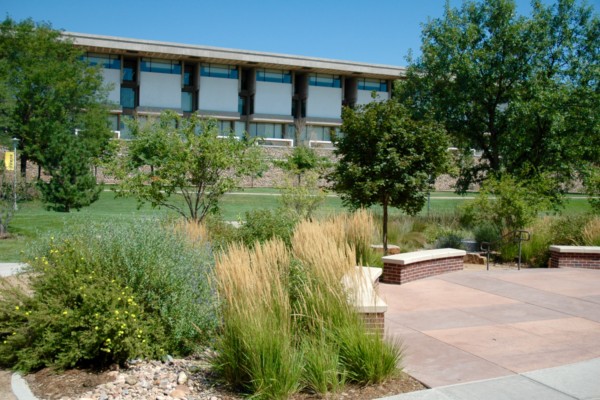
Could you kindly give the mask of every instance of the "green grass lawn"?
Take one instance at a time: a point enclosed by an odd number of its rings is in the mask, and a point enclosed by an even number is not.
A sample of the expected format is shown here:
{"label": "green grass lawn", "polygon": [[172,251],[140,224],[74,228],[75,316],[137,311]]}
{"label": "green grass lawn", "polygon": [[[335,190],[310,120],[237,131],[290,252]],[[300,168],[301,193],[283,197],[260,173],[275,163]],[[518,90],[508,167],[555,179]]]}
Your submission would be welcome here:
{"label": "green grass lawn", "polygon": [[[152,209],[148,204],[138,210],[136,200],[124,198],[114,199],[114,192],[103,192],[97,202],[77,212],[63,213],[48,211],[39,203],[29,204],[15,216],[9,227],[9,232],[14,235],[9,239],[0,240],[0,261],[20,261],[20,251],[25,248],[30,240],[36,238],[39,234],[60,229],[64,223],[74,219],[89,218],[93,220],[100,220],[108,218],[137,218],[145,216],[175,214],[165,209]],[[242,191],[248,195],[226,195],[219,204],[224,212],[224,219],[230,221],[238,220],[238,215],[244,216],[245,211],[257,208],[276,208],[278,204],[278,196],[251,195],[254,193],[277,193],[277,189],[267,188],[249,188]],[[463,204],[465,200],[451,192],[434,192],[431,197],[430,212],[435,213],[454,212],[457,206]],[[568,201],[565,211],[569,213],[590,211],[586,197],[582,196]],[[344,210],[341,199],[337,197],[327,197],[320,213],[339,212]],[[401,213],[397,210],[391,210],[389,215],[394,216]],[[435,197],[456,197],[451,199],[439,199]],[[421,213],[424,214],[428,211],[426,205]],[[183,202],[180,197],[174,202]],[[374,207],[376,211],[381,207]]]}

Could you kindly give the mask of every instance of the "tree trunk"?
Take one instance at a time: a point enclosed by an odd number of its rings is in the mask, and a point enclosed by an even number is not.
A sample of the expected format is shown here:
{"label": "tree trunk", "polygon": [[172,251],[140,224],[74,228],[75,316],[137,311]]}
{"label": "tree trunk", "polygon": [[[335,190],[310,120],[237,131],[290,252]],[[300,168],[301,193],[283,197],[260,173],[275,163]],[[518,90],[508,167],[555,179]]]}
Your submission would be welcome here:
{"label": "tree trunk", "polygon": [[26,177],[27,161],[28,160],[27,156],[26,156],[21,153],[20,156],[20,169],[22,177]]}
{"label": "tree trunk", "polygon": [[42,166],[38,165],[38,175],[37,179],[40,180],[41,178],[41,167]]}
{"label": "tree trunk", "polygon": [[385,196],[384,194],[383,209],[383,252],[384,256],[388,256],[388,244],[387,246],[388,238],[388,206],[389,196],[387,193]]}

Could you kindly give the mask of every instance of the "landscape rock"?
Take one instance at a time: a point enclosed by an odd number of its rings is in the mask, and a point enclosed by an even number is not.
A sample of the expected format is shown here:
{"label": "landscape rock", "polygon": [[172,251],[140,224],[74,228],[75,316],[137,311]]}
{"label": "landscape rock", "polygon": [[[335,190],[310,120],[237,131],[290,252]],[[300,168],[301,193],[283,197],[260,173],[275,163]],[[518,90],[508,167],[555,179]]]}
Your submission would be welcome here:
{"label": "landscape rock", "polygon": [[464,262],[466,264],[470,264],[485,265],[487,260],[486,258],[481,256],[480,254],[474,253],[468,253],[465,255]]}
{"label": "landscape rock", "polygon": [[[392,245],[388,244],[388,255],[391,255],[400,254],[401,250],[400,246]],[[383,245],[371,245],[371,248],[378,252],[383,254]]]}
{"label": "landscape rock", "polygon": [[177,383],[180,385],[184,385],[186,384],[188,379],[186,374],[183,372],[181,372],[178,376]]}
{"label": "landscape rock", "polygon": [[171,397],[175,399],[180,399],[186,396],[186,395],[187,394],[182,391],[176,389],[169,393],[170,397]]}
{"label": "landscape rock", "polygon": [[133,386],[138,382],[138,380],[135,376],[131,375],[130,375],[126,377],[125,381],[128,385]]}

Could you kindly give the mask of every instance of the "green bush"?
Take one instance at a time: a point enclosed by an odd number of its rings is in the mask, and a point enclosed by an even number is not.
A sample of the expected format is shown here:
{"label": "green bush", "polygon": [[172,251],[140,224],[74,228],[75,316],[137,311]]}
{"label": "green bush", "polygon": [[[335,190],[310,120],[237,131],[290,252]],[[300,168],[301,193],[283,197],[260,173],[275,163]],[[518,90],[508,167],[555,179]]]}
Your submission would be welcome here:
{"label": "green bush", "polygon": [[242,241],[249,246],[253,246],[257,242],[262,243],[275,237],[280,238],[289,248],[291,245],[291,239],[293,231],[298,219],[294,214],[283,210],[259,209],[255,209],[245,212],[246,221],[242,223],[237,232],[237,239]]}
{"label": "green bush", "polygon": [[454,234],[444,235],[446,236],[440,236],[435,243],[435,248],[439,249],[446,248],[461,249],[463,248],[462,241],[463,237],[461,235],[452,233]]}
{"label": "green bush", "polygon": [[79,364],[101,367],[138,357],[156,358],[164,354],[165,333],[159,316],[144,309],[143,302],[132,289],[120,279],[112,277],[98,265],[91,264],[81,256],[78,242],[66,241],[51,241],[49,256],[36,257],[30,261],[30,286],[33,295],[29,295],[19,286],[13,286],[4,281],[0,302],[0,364],[24,372],[47,366],[59,369],[69,368]]}
{"label": "green bush", "polygon": [[552,225],[553,238],[552,239],[553,245],[564,245],[581,246],[585,245],[585,240],[583,231],[590,218],[590,216],[586,214],[569,214],[555,219]]}
{"label": "green bush", "polygon": [[490,243],[497,239],[502,235],[498,232],[496,228],[489,224],[482,224],[473,228],[473,234],[475,239],[479,245],[483,242],[487,242]]}
{"label": "green bush", "polygon": [[[216,298],[211,289],[211,280],[213,276],[214,259],[209,247],[191,247],[187,237],[173,229],[170,222],[164,219],[145,218],[133,220],[113,220],[102,222],[87,221],[66,225],[62,231],[55,234],[55,241],[47,237],[36,242],[26,253],[28,260],[44,257],[48,260],[52,255],[52,247],[54,243],[70,242],[73,250],[89,270],[98,272],[132,289],[139,303],[148,313],[159,318],[165,330],[166,339],[163,348],[172,354],[187,354],[199,344],[207,342],[212,336],[217,324],[215,312]],[[59,266],[70,267],[64,264],[59,260]]]}
{"label": "green bush", "polygon": [[548,246],[552,245],[552,238],[548,233],[541,229],[537,229],[532,232],[530,240],[522,243],[522,262],[526,263],[536,268],[547,267],[551,254]]}

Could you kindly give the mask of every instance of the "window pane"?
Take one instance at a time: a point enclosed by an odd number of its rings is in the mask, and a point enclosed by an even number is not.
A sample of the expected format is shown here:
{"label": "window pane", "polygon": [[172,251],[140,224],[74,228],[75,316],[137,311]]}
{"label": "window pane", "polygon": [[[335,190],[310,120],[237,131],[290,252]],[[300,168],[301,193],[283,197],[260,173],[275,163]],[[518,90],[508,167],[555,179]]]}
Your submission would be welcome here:
{"label": "window pane", "polygon": [[97,53],[88,53],[87,57],[89,62],[91,66],[94,66],[99,64],[103,65],[103,67],[107,68],[109,64],[109,55]]}
{"label": "window pane", "polygon": [[283,82],[283,76],[282,71],[279,70],[267,69],[265,71],[265,81],[268,82],[274,82],[279,83]]}
{"label": "window pane", "polygon": [[151,72],[160,73],[171,73],[171,61],[167,60],[156,59],[152,59],[151,64]]}
{"label": "window pane", "polygon": [[341,80],[339,76],[334,76],[333,83],[333,87],[340,88],[341,86]]}
{"label": "window pane", "polygon": [[117,131],[119,127],[118,126],[118,116],[116,115],[110,115],[108,118],[109,123],[110,125],[110,129],[113,131]]}
{"label": "window pane", "polygon": [[238,69],[234,67],[233,66],[230,70],[230,74],[229,78],[232,79],[238,79]]}
{"label": "window pane", "polygon": [[379,80],[371,79],[365,79],[364,86],[364,90],[368,90],[370,91],[374,90],[379,91],[380,89],[380,84]]}
{"label": "window pane", "polygon": [[137,65],[136,61],[129,60],[125,60],[127,61],[124,61],[123,76],[123,80],[126,81],[135,81],[135,74],[137,69]]}
{"label": "window pane", "polygon": [[121,116],[120,133],[120,138],[123,139],[132,139],[131,133],[130,130],[125,123],[126,120],[131,120],[133,116],[123,115]]}
{"label": "window pane", "polygon": [[249,134],[250,136],[255,137],[257,136],[257,124],[255,123],[250,123],[249,126],[250,131]]}
{"label": "window pane", "polygon": [[324,127],[322,136],[320,140],[327,141],[331,141],[331,131],[329,127]]}
{"label": "window pane", "polygon": [[209,64],[202,64],[201,67],[201,76],[210,76],[210,69]]}
{"label": "window pane", "polygon": [[246,128],[246,123],[244,122],[239,121],[235,121],[234,129],[235,133],[236,136],[240,138],[244,137],[244,135]]}
{"label": "window pane", "polygon": [[177,75],[181,75],[181,65],[179,64],[173,64],[171,73]]}
{"label": "window pane", "polygon": [[135,90],[132,88],[121,88],[121,106],[125,108],[135,108]]}
{"label": "window pane", "polygon": [[333,76],[331,75],[324,75],[318,74],[317,77],[317,86],[329,87],[333,87]]}
{"label": "window pane", "polygon": [[317,79],[316,74],[310,74],[309,77],[309,85],[314,86],[318,85],[317,84]]}
{"label": "window pane", "polygon": [[144,72],[150,72],[151,70],[151,62],[149,58],[142,58],[140,70]]}
{"label": "window pane", "polygon": [[265,79],[265,71],[262,69],[257,69],[257,81],[264,81]]}
{"label": "window pane", "polygon": [[387,83],[381,83],[380,86],[380,91],[385,92],[387,92]]}
{"label": "window pane", "polygon": [[211,77],[224,78],[229,78],[229,68],[227,65],[217,64],[210,64],[210,75]]}
{"label": "window pane", "polygon": [[192,112],[193,110],[193,97],[191,92],[182,92],[181,95],[181,106],[183,110],[184,111],[188,112]]}
{"label": "window pane", "polygon": [[282,124],[274,124],[274,125],[271,138],[276,138],[280,139],[283,138]]}
{"label": "window pane", "polygon": [[360,79],[358,81],[358,90],[365,90],[364,87],[364,80]]}
{"label": "window pane", "polygon": [[238,113],[240,113],[240,115],[246,115],[246,98],[244,97],[239,97],[238,100]]}
{"label": "window pane", "polygon": [[109,63],[109,68],[112,69],[120,69],[121,67],[121,62],[119,57],[118,56],[114,56],[117,58],[112,58],[111,56],[111,59]]}

